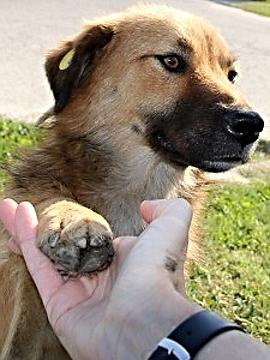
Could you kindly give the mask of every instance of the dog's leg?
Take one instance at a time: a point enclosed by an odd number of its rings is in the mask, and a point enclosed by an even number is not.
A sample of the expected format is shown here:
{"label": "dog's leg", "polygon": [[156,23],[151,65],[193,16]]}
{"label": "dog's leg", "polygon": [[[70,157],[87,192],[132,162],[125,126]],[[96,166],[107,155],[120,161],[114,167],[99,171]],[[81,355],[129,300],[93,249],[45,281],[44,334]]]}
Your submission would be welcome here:
{"label": "dog's leg", "polygon": [[71,200],[56,199],[45,202],[39,205],[38,209],[40,221],[39,223],[38,240],[41,250],[55,263],[58,270],[68,275],[88,273],[102,270],[108,267],[112,260],[114,253],[112,242],[112,232],[106,220],[100,215],[91,210],[76,203]]}
{"label": "dog's leg", "polygon": [[[54,334],[49,324],[39,296],[21,256],[7,254],[0,263],[0,360],[17,360],[21,359],[42,360],[65,360],[70,358]],[[68,200],[59,198],[44,202],[36,206],[40,221],[38,239],[41,249],[63,270],[68,274],[79,272],[89,272],[101,270],[109,265],[113,257],[112,234],[108,223],[99,215],[87,208]],[[1,231],[1,248],[6,248],[8,234]]]}
{"label": "dog's leg", "polygon": [[11,256],[0,264],[0,360],[69,360],[69,356],[53,332],[48,322],[46,314],[36,289],[28,272],[22,257],[15,255],[9,255]]}

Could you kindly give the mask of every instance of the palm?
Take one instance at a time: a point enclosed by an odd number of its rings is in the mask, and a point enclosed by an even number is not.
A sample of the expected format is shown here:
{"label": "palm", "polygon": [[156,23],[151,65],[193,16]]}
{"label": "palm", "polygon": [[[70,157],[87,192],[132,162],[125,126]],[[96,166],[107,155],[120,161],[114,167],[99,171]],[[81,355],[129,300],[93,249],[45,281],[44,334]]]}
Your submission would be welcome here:
{"label": "palm", "polygon": [[74,314],[80,311],[80,309],[89,306],[89,309],[95,308],[95,315],[100,305],[103,307],[111,291],[117,275],[123,253],[126,252],[127,248],[120,238],[114,241],[115,249],[117,246],[117,252],[116,259],[108,269],[104,271],[88,277],[82,276],[75,278],[70,278],[69,281],[60,280],[59,284],[50,298],[46,305],[46,309],[50,315],[49,318],[54,328],[58,330],[58,322],[61,318],[61,324],[63,325],[67,314]]}
{"label": "palm", "polygon": [[[114,244],[116,252],[116,256],[110,267],[106,270],[89,277],[83,276],[65,281],[55,272],[51,274],[52,279],[46,279],[55,283],[54,290],[48,298],[45,305],[49,320],[54,330],[61,340],[66,348],[68,348],[65,338],[72,338],[77,346],[80,357],[83,356],[82,351],[89,354],[89,348],[94,355],[95,351],[95,346],[97,346],[97,339],[96,335],[100,329],[100,325],[106,312],[111,292],[116,280],[122,264],[128,253],[133,245],[136,238],[130,237],[125,239],[121,238],[115,239]],[[42,272],[44,272],[44,267],[40,266]],[[78,351],[72,349],[73,353]]]}

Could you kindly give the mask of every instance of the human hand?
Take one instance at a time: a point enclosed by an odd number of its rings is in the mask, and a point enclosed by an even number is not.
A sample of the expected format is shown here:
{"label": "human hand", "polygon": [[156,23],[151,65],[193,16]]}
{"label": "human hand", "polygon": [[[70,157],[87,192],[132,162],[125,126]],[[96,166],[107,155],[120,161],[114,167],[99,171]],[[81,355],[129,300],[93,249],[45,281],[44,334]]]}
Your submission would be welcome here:
{"label": "human hand", "polygon": [[116,255],[112,265],[106,270],[90,277],[82,277],[65,281],[55,270],[49,259],[39,251],[35,245],[36,231],[38,222],[35,211],[31,204],[25,202],[18,205],[12,200],[8,199],[0,202],[0,217],[15,241],[11,243],[12,249],[23,254],[27,265],[40,294],[50,322],[56,334],[73,359],[144,359],[148,357],[161,339],[186,318],[200,309],[196,306],[188,302],[182,294],[184,290],[184,281],[183,268],[189,227],[191,219],[191,207],[185,200],[171,200],[147,201],[142,204],[141,211],[146,222],[151,224],[139,237],[124,237],[115,239],[114,244]]}

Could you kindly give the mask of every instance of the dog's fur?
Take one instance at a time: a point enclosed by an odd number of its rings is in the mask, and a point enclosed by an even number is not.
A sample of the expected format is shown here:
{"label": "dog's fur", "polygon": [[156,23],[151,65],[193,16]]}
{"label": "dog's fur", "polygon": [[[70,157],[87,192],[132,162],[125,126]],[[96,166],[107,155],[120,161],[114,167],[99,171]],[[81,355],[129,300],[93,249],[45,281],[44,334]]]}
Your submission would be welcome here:
{"label": "dog's fur", "polygon": [[[139,204],[145,199],[184,197],[191,201],[196,211],[205,180],[203,171],[187,166],[191,165],[204,170],[220,171],[234,165],[222,164],[213,169],[201,161],[216,154],[225,158],[240,152],[237,142],[226,134],[222,126],[223,116],[228,109],[250,109],[228,78],[228,72],[234,68],[234,59],[224,42],[214,29],[204,21],[177,10],[172,10],[166,7],[144,6],[88,23],[80,34],[64,42],[47,56],[46,71],[55,99],[54,115],[46,138],[38,148],[25,156],[14,166],[9,168],[11,178],[6,195],[18,201],[28,200],[34,204],[40,217],[39,241],[44,244],[43,251],[53,258],[53,254],[49,253],[48,246],[51,236],[72,223],[74,228],[66,234],[64,246],[87,233],[110,236],[109,225],[98,214],[106,218],[115,235],[137,235],[143,230],[144,224],[139,213]],[[0,292],[0,337],[1,359],[64,359],[69,358],[50,328],[40,300],[21,257],[9,254],[6,248],[7,234],[3,232],[1,239]],[[156,55],[171,54],[179,51],[184,62],[183,73],[169,73]],[[64,70],[59,70],[60,61],[71,49],[75,49],[75,54],[70,65]],[[242,161],[246,161],[251,146],[244,149]],[[88,264],[81,272],[89,272]]]}

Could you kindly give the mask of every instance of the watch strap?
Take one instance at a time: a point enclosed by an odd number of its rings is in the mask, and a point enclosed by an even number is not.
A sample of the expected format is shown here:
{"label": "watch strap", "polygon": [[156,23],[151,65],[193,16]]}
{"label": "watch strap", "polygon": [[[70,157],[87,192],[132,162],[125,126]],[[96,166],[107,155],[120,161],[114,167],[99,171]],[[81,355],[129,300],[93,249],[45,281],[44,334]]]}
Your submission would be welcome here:
{"label": "watch strap", "polygon": [[[177,327],[167,338],[175,343],[180,344],[181,348],[187,352],[192,360],[199,351],[200,351],[202,347],[215,337],[227,331],[235,330],[244,331],[237,325],[229,322],[223,319],[215,313],[203,310],[191,316]],[[153,360],[164,359],[166,358],[161,356],[161,350],[164,356],[164,346],[163,348],[159,346],[153,353],[149,359]],[[168,357],[165,359],[178,359],[185,360],[184,356],[177,356],[177,352],[169,347],[167,349],[167,356],[172,355],[175,357]],[[160,344],[164,343],[164,338],[160,343]]]}

